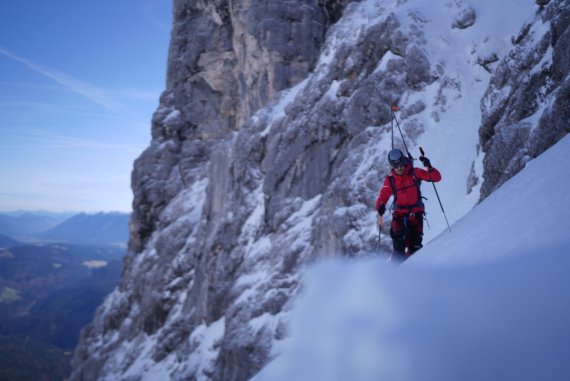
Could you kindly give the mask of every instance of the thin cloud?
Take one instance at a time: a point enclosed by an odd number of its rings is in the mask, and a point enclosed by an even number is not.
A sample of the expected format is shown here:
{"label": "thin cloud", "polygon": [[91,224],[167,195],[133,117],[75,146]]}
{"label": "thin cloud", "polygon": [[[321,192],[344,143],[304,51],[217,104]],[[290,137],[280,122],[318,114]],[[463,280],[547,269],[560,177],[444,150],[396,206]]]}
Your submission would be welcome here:
{"label": "thin cloud", "polygon": [[151,114],[147,115],[127,109],[120,113],[101,110],[95,110],[92,108],[77,107],[73,105],[62,103],[53,103],[28,101],[12,101],[0,102],[0,112],[8,111],[12,112],[16,111],[21,112],[38,112],[50,114],[89,118],[95,120],[109,121],[109,123],[115,122],[123,125],[127,123],[140,125],[147,130],[151,119]]}
{"label": "thin cloud", "polygon": [[44,67],[26,58],[20,56],[0,47],[0,54],[22,64],[35,71],[66,87],[72,91],[77,93],[98,104],[108,109],[115,110],[123,108],[123,106],[106,95],[99,89],[78,79],[64,73]]}
{"label": "thin cloud", "polygon": [[23,138],[28,139],[42,147],[72,149],[108,149],[124,151],[124,152],[139,153],[143,151],[147,146],[131,144],[121,144],[104,142],[81,138],[61,135],[44,130],[32,128],[24,128],[19,129],[18,134]]}
{"label": "thin cloud", "polygon": [[79,107],[74,107],[73,105],[61,104],[56,104],[44,102],[30,101],[8,101],[6,102],[0,102],[0,111],[5,110],[13,111],[15,110],[48,113],[61,115],[62,114],[88,117],[93,118],[110,118],[117,119],[116,114],[104,111],[99,112]]}

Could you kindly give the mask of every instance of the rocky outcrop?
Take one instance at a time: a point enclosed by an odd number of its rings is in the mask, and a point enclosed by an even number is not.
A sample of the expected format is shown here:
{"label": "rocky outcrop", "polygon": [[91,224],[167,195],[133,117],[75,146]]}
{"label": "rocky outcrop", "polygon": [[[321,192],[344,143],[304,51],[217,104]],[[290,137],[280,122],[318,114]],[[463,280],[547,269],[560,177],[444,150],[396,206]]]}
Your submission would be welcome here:
{"label": "rocky outcrop", "polygon": [[[258,168],[248,168],[247,163],[261,159],[241,150],[242,139],[236,134],[244,128],[244,121],[275,97],[279,91],[292,87],[306,77],[315,66],[328,28],[339,19],[347,1],[308,2],[304,1],[177,1],[174,5],[172,38],[169,53],[167,86],[152,120],[152,143],[135,163],[132,178],[134,197],[129,247],[131,254],[127,257],[121,285],[100,310],[97,319],[83,332],[83,340],[76,353],[73,379],[103,379],[127,373],[139,357],[158,362],[170,355],[201,354],[187,338],[197,327],[227,318],[224,329],[227,333],[221,345],[216,374],[208,374],[212,379],[243,380],[255,373],[269,357],[270,340],[264,340],[246,331],[243,322],[269,311],[278,312],[286,300],[279,288],[293,289],[297,282],[281,275],[270,285],[277,295],[265,304],[243,313],[240,308],[229,308],[238,296],[235,284],[244,261],[243,240],[253,239],[240,232],[248,217],[263,199],[250,199],[251,188],[256,186]],[[160,338],[148,354],[139,345],[144,337],[159,334]],[[180,379],[187,379],[200,370],[180,365]],[[121,348],[130,346],[128,353],[122,354]],[[235,156],[244,159],[234,166]]]}
{"label": "rocky outcrop", "polygon": [[278,3],[270,1],[242,2],[216,1],[175,1],[172,39],[169,54],[167,88],[161,98],[160,107],[152,118],[152,144],[136,162],[132,180],[135,194],[130,249],[135,252],[141,251],[153,231],[157,230],[158,216],[168,202],[188,184],[205,175],[203,170],[211,155],[214,142],[227,138],[228,134],[239,129],[245,120],[282,90],[290,87],[303,79],[314,66],[328,27],[339,15],[345,1],[330,1],[325,4],[301,1],[289,1]]}
{"label": "rocky outcrop", "polygon": [[[437,129],[438,136],[473,136],[472,158],[467,156],[462,174],[447,183],[462,199],[468,191],[478,195],[479,174],[475,165],[477,126],[458,126],[444,119],[451,110],[477,109],[489,72],[508,69],[493,66],[505,54],[502,50],[487,52],[484,45],[494,38],[484,35],[472,42],[480,18],[465,0],[439,1],[442,20],[435,20],[423,1],[278,1],[175,0],[173,32],[169,55],[167,87],[152,121],[152,143],[136,162],[131,181],[134,194],[130,248],[120,286],[99,309],[95,320],[85,329],[74,357],[73,380],[144,380],[154,376],[178,380],[248,380],[276,355],[288,332],[288,314],[302,285],[304,267],[316,259],[331,256],[361,257],[378,250],[378,232],[371,209],[382,178],[388,171],[384,158],[391,145],[391,104],[401,105],[401,128],[412,149],[428,128]],[[491,149],[490,139],[504,107],[498,113],[485,110],[483,149]],[[461,75],[473,69],[476,80]],[[445,151],[452,151],[456,142],[452,140]],[[552,59],[563,65],[561,55]]]}
{"label": "rocky outcrop", "polygon": [[480,132],[481,145],[485,153],[483,182],[481,190],[481,198],[487,196],[522,169],[528,161],[536,157],[553,145],[570,131],[570,27],[570,1],[554,1],[537,13],[535,18],[523,26],[519,34],[513,38],[514,47],[499,64],[490,82],[489,89],[481,101],[482,121]]}

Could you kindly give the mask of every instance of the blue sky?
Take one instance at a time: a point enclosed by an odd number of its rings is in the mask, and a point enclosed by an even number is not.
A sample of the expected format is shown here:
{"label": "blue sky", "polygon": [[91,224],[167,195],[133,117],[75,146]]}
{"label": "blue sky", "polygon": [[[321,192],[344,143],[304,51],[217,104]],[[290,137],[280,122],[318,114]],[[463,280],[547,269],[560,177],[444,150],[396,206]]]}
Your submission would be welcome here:
{"label": "blue sky", "polygon": [[0,211],[20,210],[81,211],[131,211],[130,175],[133,162],[150,142],[150,120],[165,86],[166,66],[171,24],[171,0],[101,0],[94,2],[70,0],[44,1],[0,1]]}

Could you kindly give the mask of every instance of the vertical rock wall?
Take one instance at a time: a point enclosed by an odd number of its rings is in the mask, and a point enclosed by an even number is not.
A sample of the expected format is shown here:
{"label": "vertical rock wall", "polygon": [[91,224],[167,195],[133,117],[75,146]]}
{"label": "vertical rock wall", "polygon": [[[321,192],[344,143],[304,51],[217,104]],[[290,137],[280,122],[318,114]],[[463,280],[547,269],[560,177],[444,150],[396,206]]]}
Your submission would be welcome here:
{"label": "vertical rock wall", "polygon": [[[477,66],[477,48],[486,41],[474,41],[466,56],[454,56],[469,61],[456,69],[446,55],[432,49],[452,42],[440,40],[429,47],[428,29],[435,21],[420,12],[423,2],[260,0],[176,0],[166,87],[152,121],[152,143],[136,162],[132,177],[134,197],[130,249],[120,286],[99,309],[94,321],[85,329],[74,357],[73,380],[144,380],[154,376],[180,380],[246,381],[279,352],[279,346],[287,335],[288,314],[301,287],[302,267],[316,258],[333,255],[358,256],[377,251],[378,232],[369,212],[381,178],[389,171],[383,159],[390,148],[390,103],[402,105],[401,126],[413,146],[428,124],[453,138],[470,133],[438,124],[448,111],[480,101],[484,86],[474,101],[468,100],[479,82],[460,75],[471,70],[495,75],[481,105],[483,120],[479,139],[486,154],[484,188],[489,192],[501,182],[509,163],[496,158],[504,141],[515,148],[536,138],[535,150],[564,132],[567,125],[568,63],[566,1],[550,2],[513,42],[515,49],[495,67],[498,56],[483,57]],[[477,28],[477,14],[466,0],[439,1],[442,20],[436,20],[443,36]],[[531,115],[542,117],[534,131],[520,123]],[[452,180],[461,185],[478,178],[466,165],[464,178]],[[553,28],[546,31],[539,29],[544,17]],[[529,94],[536,94],[542,100],[534,104]],[[552,50],[552,63],[545,59]]]}
{"label": "vertical rock wall", "polygon": [[482,120],[480,139],[485,156],[484,163],[484,180],[481,190],[481,198],[486,197],[506,181],[520,171],[528,161],[536,157],[557,142],[570,131],[570,2],[565,0],[541,2],[543,6],[534,19],[522,27],[520,33],[512,39],[514,47],[508,55],[499,64],[491,80],[489,88],[481,102]]}
{"label": "vertical rock wall", "polygon": [[[243,178],[237,178],[232,163],[240,152],[236,135],[248,118],[274,98],[278,92],[299,82],[314,68],[329,26],[340,17],[346,1],[315,1],[293,0],[284,1],[174,0],[173,27],[169,52],[167,86],[152,119],[152,143],[135,162],[132,178],[134,196],[128,257],[120,286],[99,311],[95,321],[85,329],[75,357],[73,379],[89,380],[125,378],[140,357],[158,363],[176,351],[176,356],[190,356],[196,352],[196,343],[188,340],[189,335],[200,326],[229,318],[215,374],[207,374],[213,380],[245,380],[257,371],[268,358],[271,340],[261,340],[242,331],[243,319],[260,312],[247,310],[244,317],[232,319],[228,307],[236,296],[230,289],[239,275],[238,269],[243,260],[243,249],[233,250],[239,243],[241,227],[259,200],[247,203],[248,189],[235,184],[251,182],[252,170]],[[194,379],[201,370],[192,367],[189,362],[179,364],[179,379]],[[156,337],[151,352],[143,352],[143,337]],[[280,305],[256,307],[261,311],[278,309]],[[253,159],[248,156],[238,167]]]}

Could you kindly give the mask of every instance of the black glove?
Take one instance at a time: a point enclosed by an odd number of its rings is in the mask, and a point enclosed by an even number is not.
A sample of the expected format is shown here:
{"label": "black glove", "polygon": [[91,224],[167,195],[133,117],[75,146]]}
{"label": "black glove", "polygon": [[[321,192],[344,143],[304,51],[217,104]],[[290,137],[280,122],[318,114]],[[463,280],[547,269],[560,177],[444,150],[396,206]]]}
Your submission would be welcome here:
{"label": "black glove", "polygon": [[426,168],[431,169],[432,169],[432,167],[430,161],[427,157],[423,156],[420,156],[419,159]]}
{"label": "black glove", "polygon": [[379,206],[377,211],[381,216],[385,213],[386,209],[386,208],[385,204],[380,204],[380,206]]}

